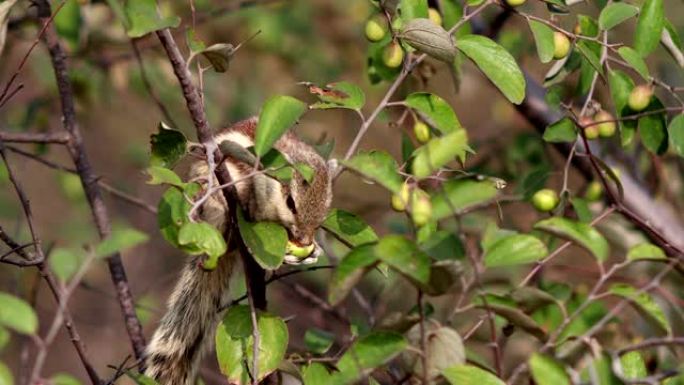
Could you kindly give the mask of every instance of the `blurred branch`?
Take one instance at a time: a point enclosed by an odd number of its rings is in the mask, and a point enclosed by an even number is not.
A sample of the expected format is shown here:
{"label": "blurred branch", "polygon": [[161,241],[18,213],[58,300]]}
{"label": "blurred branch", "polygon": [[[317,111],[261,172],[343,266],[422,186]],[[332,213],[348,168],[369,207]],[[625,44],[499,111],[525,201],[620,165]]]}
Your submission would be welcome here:
{"label": "blurred branch", "polygon": [[[66,55],[57,35],[54,25],[50,24],[46,29],[43,38],[49,52],[57,83],[61,104],[64,129],[69,133],[69,141],[67,147],[80,177],[100,238],[105,239],[111,232],[111,225],[108,212],[101,195],[97,180],[87,155],[80,130],[77,124],[73,92],[69,77]],[[111,278],[115,286],[121,310],[125,320],[126,327],[135,356],[139,359],[144,354],[145,342],[140,322],[135,312],[135,306],[120,254],[117,252],[107,258]],[[50,4],[45,0],[34,0],[39,10],[39,17],[44,24],[50,12]]]}
{"label": "blurred branch", "polygon": [[59,131],[41,133],[25,132],[18,132],[0,131],[0,140],[9,143],[47,143],[66,144],[70,138],[67,133]]}
{"label": "blurred branch", "polygon": [[[102,189],[108,192],[112,195],[124,201],[139,207],[153,214],[157,214],[157,208],[139,198],[118,189],[105,182],[101,178],[97,178],[97,183]],[[7,150],[8,150],[31,159],[48,167],[70,173],[78,174],[77,170],[67,167],[61,165],[28,152],[16,147],[10,146],[6,146]]]}
{"label": "blurred branch", "polygon": [[[100,385],[101,381],[97,373],[87,357],[85,345],[81,341],[80,336],[76,328],[68,308],[61,305],[65,303],[58,283],[45,263],[46,258],[41,246],[41,242],[34,225],[30,203],[13,170],[6,157],[4,143],[0,142],[0,154],[6,166],[10,180],[16,192],[22,206],[29,229],[33,240],[32,244],[34,248],[35,256],[28,253],[0,227],[0,239],[9,247],[26,261],[26,266],[34,265],[38,268],[41,275],[46,281],[52,293],[60,308],[58,311],[61,319],[59,327],[63,321],[69,335],[80,359],[93,385]],[[1,262],[8,262],[4,260]]]}
{"label": "blurred branch", "polygon": [[134,39],[130,39],[131,45],[134,55],[139,67],[142,81],[148,93],[157,106],[160,111],[164,117],[172,127],[178,128],[181,127],[177,125],[172,117],[170,112],[163,103],[160,98],[155,91],[150,81],[145,68],[141,53],[137,45],[137,41]]}

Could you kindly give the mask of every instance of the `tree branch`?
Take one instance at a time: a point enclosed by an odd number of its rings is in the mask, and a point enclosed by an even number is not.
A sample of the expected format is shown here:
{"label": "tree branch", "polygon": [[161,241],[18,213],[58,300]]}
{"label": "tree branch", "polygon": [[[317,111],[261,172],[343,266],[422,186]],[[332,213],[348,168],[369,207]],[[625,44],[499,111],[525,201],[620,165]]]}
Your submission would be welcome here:
{"label": "tree branch", "polygon": [[[100,238],[106,238],[111,232],[111,225],[108,212],[101,195],[97,181],[86,152],[80,130],[77,124],[73,93],[68,73],[68,67],[65,52],[58,38],[54,25],[49,25],[42,38],[48,49],[55,74],[61,103],[63,126],[69,136],[67,148],[79,174]],[[111,278],[114,284],[132,347],[136,358],[141,358],[144,352],[145,342],[141,325],[135,312],[135,306],[120,254],[118,252],[107,258]],[[41,21],[46,24],[50,8],[50,4],[45,0],[36,0]]]}

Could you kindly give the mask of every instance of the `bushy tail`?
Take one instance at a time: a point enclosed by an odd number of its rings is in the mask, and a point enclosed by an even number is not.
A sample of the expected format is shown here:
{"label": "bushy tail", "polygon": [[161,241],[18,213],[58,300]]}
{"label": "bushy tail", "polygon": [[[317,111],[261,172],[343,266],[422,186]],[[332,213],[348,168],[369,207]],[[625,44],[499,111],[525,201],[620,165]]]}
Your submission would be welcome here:
{"label": "bushy tail", "polygon": [[227,302],[230,277],[232,273],[235,256],[227,253],[220,260],[217,268],[212,271],[205,271],[199,266],[200,259],[194,259],[184,268],[181,276],[169,300],[167,311],[147,348],[145,374],[154,379],[161,385],[193,385],[202,355],[213,338],[219,315],[218,310],[221,304]]}

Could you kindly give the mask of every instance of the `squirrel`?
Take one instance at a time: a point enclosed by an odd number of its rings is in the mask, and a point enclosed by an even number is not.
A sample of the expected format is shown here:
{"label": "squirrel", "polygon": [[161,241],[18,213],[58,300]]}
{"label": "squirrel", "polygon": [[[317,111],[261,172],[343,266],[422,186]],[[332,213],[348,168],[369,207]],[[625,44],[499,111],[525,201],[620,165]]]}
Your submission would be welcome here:
{"label": "squirrel", "polygon": [[[228,286],[239,254],[233,242],[226,242],[230,244],[227,253],[220,259],[215,270],[205,272],[200,265],[200,257],[194,258],[185,266],[168,302],[168,308],[146,350],[146,366],[145,375],[156,380],[161,385],[190,385],[194,384],[200,362],[205,351],[211,344],[217,323],[221,317],[219,308],[229,300]],[[289,239],[288,245],[294,245],[307,251],[310,255],[304,257],[287,254],[283,262],[292,264],[314,263],[321,252],[314,240],[314,234],[326,217],[332,200],[332,180],[335,166],[333,161],[326,161],[311,147],[302,141],[293,133],[287,132],[275,143],[274,148],[283,154],[290,163],[303,163],[314,169],[314,178],[308,183],[297,172],[287,184],[262,173],[247,179],[243,178],[252,171],[252,166],[229,157],[223,162],[233,180],[240,207],[251,220],[277,222],[286,228]],[[206,200],[199,211],[199,218],[215,226],[229,240],[232,232],[238,229],[228,228],[228,206],[222,192],[218,191]],[[253,146],[258,119],[253,117],[222,130],[215,135],[216,142],[231,141],[245,148]],[[190,178],[205,179],[211,173],[205,161],[197,161],[190,167]]]}

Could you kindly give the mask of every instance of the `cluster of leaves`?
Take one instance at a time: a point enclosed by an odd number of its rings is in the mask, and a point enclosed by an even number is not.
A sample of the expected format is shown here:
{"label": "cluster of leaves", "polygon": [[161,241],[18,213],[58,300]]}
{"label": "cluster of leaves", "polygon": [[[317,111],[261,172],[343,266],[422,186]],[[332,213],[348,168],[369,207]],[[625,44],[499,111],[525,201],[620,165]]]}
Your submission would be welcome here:
{"label": "cluster of leaves", "polygon": [[[614,320],[603,298],[620,298],[631,304],[650,326],[653,335],[674,335],[669,315],[654,295],[629,283],[616,282],[589,292],[543,276],[535,284],[489,283],[486,274],[545,263],[565,240],[592,257],[604,277],[631,266],[668,261],[663,249],[646,242],[629,247],[622,257],[610,248],[607,238],[590,223],[596,219],[591,200],[564,186],[560,199],[550,206],[551,215],[536,220],[529,231],[501,227],[482,210],[498,203],[509,178],[526,201],[546,183],[549,172],[539,138],[521,137],[507,151],[508,163],[527,166],[524,174],[517,169],[499,171],[496,178],[465,168],[475,147],[449,102],[433,92],[409,92],[383,108],[398,108],[428,129],[426,133],[403,134],[400,163],[385,148],[359,152],[340,162],[348,171],[387,190],[397,210],[408,214],[397,230],[382,237],[357,214],[333,208],[321,227],[338,241],[344,256],[336,263],[329,279],[327,301],[337,307],[376,272],[393,285],[407,285],[417,292],[417,305],[407,312],[392,312],[375,324],[351,327],[351,342],[343,345],[331,332],[310,328],[305,335],[306,352],[292,352],[286,321],[271,313],[258,311],[255,332],[248,306],[231,306],[216,330],[216,353],[221,371],[232,384],[260,380],[277,371],[292,375],[306,385],[354,383],[389,373],[435,382],[458,384],[504,384],[501,369],[470,348],[469,340],[458,331],[467,323],[437,315],[431,303],[439,297],[461,292],[453,314],[473,311],[486,316],[496,334],[507,338],[515,334],[543,348],[524,360],[532,379],[540,385],[568,384],[577,379],[598,378],[601,384],[621,383],[619,377],[638,380],[649,375],[645,355],[635,350],[616,358],[605,353],[614,346],[597,338],[595,327]],[[630,100],[637,84],[627,72],[607,65],[607,56],[636,75],[641,85],[659,86],[646,61],[666,35],[678,51],[682,49],[676,30],[665,16],[662,0],[646,0],[639,6],[622,2],[601,4],[597,17],[571,14],[572,6],[561,0],[547,0],[547,9],[555,15],[548,21],[525,13],[541,64],[557,59],[544,78],[550,99],[561,98],[576,78],[575,90],[566,99],[587,95],[591,100],[597,79],[605,81],[611,101],[590,108],[613,111],[623,151],[637,152],[641,145],[656,157],[670,150],[684,157],[684,114],[669,118],[663,97],[649,95],[645,106],[637,108]],[[401,0],[394,2],[372,2],[374,23],[385,23],[388,32],[368,45],[367,75],[372,83],[395,81],[427,55],[458,75],[466,58],[474,64],[510,103],[521,104],[525,97],[526,80],[512,53],[488,37],[470,33],[463,5],[454,0],[439,0],[440,21],[431,20],[427,0]],[[206,256],[203,267],[211,271],[228,249],[222,231],[194,215],[199,204],[222,191],[215,180],[183,181],[172,169],[194,147],[180,131],[162,124],[152,137],[148,184],[167,186],[158,206],[158,226],[164,239],[187,254]],[[262,107],[253,147],[245,149],[227,142],[219,144],[223,153],[255,165],[255,171],[285,183],[296,175],[310,182],[315,173],[307,164],[291,163],[273,145],[305,114],[307,104],[291,96],[272,96]],[[278,223],[252,222],[240,210],[237,215],[238,232],[255,260],[263,269],[274,271],[282,266],[288,242],[287,231]],[[87,258],[105,257],[144,241],[146,236],[132,229],[122,229],[86,252],[63,248],[53,250],[49,265],[63,284],[68,284]],[[155,0],[107,0],[131,39],[181,24],[177,16],[160,16]],[[365,119],[366,95],[359,86],[343,80],[323,86],[306,84],[317,100],[308,109],[348,109]],[[38,330],[38,318],[29,304],[14,296],[0,292],[0,350],[8,343],[10,331],[31,336]],[[188,62],[204,58],[216,72],[226,72],[238,47],[224,42],[206,46],[191,29],[187,31]],[[590,138],[586,128],[602,123],[583,121],[572,113],[549,126],[542,139],[550,143],[573,143]],[[79,40],[79,2],[68,0],[55,21],[61,36],[75,46]],[[614,29],[635,19],[636,23],[633,46],[608,44],[607,36]],[[8,11],[15,1],[0,2],[0,52],[4,42]],[[577,26],[572,34],[554,24],[557,17],[576,17]],[[572,49],[559,56],[557,34],[572,38]],[[14,383],[9,369],[0,362],[0,383]],[[495,4],[486,0],[468,0],[466,9]],[[602,170],[621,189],[619,176],[607,166]],[[58,375],[52,380],[58,384],[73,383],[73,379]],[[134,374],[136,382],[150,384],[150,379]],[[334,356],[328,355],[335,344],[344,348]],[[593,355],[582,344],[591,339]],[[401,57],[392,61],[387,52]],[[670,363],[664,358],[661,369]]]}

